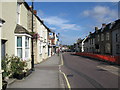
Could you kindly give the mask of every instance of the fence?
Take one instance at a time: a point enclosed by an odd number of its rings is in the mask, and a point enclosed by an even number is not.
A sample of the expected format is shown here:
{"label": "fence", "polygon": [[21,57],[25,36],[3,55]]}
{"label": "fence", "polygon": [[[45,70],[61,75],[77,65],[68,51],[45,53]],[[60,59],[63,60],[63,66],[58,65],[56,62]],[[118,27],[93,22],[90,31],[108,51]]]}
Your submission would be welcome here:
{"label": "fence", "polygon": [[103,60],[111,62],[118,64],[120,64],[120,56],[116,56],[108,55],[103,55],[99,54],[87,53],[85,53],[77,52],[73,54],[77,55],[84,56],[97,59],[102,60]]}

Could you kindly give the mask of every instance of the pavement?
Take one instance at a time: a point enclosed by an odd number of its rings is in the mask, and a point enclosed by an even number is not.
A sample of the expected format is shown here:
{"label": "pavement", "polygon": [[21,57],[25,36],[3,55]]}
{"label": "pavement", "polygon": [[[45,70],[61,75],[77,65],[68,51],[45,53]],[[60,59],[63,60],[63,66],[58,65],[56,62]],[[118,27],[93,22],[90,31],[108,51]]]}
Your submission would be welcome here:
{"label": "pavement", "polygon": [[13,83],[8,85],[8,88],[64,88],[64,81],[62,80],[62,76],[63,77],[59,71],[59,66],[61,61],[60,60],[60,56],[56,55],[55,55],[51,57],[39,64],[35,65],[35,71],[31,72],[33,73],[31,74],[27,77],[21,80],[17,80]]}

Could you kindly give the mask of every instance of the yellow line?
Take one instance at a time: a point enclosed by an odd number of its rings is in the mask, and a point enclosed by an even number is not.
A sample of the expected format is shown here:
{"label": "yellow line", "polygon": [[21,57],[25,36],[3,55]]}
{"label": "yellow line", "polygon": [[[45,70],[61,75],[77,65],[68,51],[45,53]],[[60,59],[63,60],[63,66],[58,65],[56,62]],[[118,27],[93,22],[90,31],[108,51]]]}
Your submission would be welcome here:
{"label": "yellow line", "polygon": [[59,66],[59,70],[62,75],[63,73],[63,77],[64,76],[67,83],[67,85],[69,89],[70,90],[71,90],[71,87],[67,77],[65,73],[60,70],[60,67],[64,65],[62,53],[61,56],[61,64]]}
{"label": "yellow line", "polygon": [[58,66],[63,66],[64,65],[62,53],[61,56],[61,64]]}
{"label": "yellow line", "polygon": [[62,73],[65,78],[65,79],[67,83],[67,87],[68,85],[69,90],[71,90],[71,87],[66,75],[64,74],[66,73],[64,73],[60,70],[59,69],[60,73]]}

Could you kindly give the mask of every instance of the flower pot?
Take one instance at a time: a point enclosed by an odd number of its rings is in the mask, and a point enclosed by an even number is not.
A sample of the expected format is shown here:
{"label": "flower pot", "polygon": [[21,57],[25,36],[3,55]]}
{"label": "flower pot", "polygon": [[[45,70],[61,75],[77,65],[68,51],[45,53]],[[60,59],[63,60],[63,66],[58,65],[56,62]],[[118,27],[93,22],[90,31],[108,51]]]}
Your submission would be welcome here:
{"label": "flower pot", "polygon": [[19,80],[23,79],[24,77],[24,73],[22,74],[15,74],[14,73],[13,78],[15,78]]}
{"label": "flower pot", "polygon": [[6,90],[8,82],[6,81],[2,81],[2,90]]}

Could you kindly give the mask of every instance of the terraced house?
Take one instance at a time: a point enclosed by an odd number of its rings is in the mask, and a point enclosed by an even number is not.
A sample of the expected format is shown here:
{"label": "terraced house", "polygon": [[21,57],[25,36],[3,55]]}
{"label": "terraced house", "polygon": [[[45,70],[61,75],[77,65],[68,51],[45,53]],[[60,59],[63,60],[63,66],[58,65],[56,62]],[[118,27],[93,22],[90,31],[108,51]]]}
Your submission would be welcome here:
{"label": "terraced house", "polygon": [[98,27],[95,27],[95,31],[93,33],[89,32],[91,33],[86,37],[88,38],[84,38],[82,42],[81,41],[82,49],[81,51],[83,52],[94,53],[104,55],[110,55],[119,56],[120,54],[120,19],[117,20],[108,24],[102,24],[102,26],[99,30]]}
{"label": "terraced house", "polygon": [[[49,56],[50,50],[49,52],[48,46],[49,38],[49,34],[51,31],[37,15],[37,11],[32,9],[32,7],[27,4],[24,0],[16,0],[13,2],[0,2],[0,6],[1,6],[0,10],[2,13],[2,14],[0,17],[4,19],[3,21],[1,18],[0,20],[2,20],[0,23],[4,21],[5,20],[6,22],[6,24],[2,27],[1,38],[2,42],[1,44],[2,46],[1,51],[1,55],[0,53],[2,59],[4,59],[6,55],[7,54],[11,56],[13,56],[11,55],[17,56],[23,60],[23,61],[27,62],[27,69],[30,70],[31,68],[31,57],[32,47],[31,42],[33,37],[33,45],[34,63],[37,64],[48,58]],[[32,29],[32,14],[33,16],[33,32]],[[57,39],[54,41],[55,45],[58,40],[59,39]],[[0,66],[0,72],[2,76],[1,68],[1,64]],[[0,78],[2,77],[0,75]],[[0,82],[1,80],[3,79],[0,79]]]}

